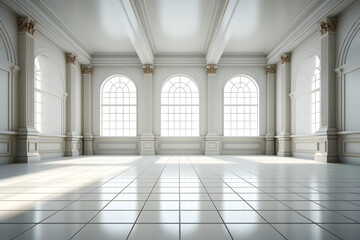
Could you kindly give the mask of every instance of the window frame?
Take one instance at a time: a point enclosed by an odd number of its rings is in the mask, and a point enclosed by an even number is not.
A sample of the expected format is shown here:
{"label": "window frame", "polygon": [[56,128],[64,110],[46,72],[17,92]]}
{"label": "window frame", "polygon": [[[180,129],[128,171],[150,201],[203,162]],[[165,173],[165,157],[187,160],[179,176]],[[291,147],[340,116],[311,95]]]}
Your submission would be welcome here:
{"label": "window frame", "polygon": [[[313,134],[317,132],[320,129],[321,125],[321,71],[320,67],[316,67],[313,72],[313,74],[311,84],[311,115],[310,113],[311,119],[311,131]],[[315,111],[314,113],[313,111],[313,105],[315,105]],[[316,105],[318,102],[318,111],[316,111],[317,108]],[[315,122],[313,122],[313,118],[315,118]],[[316,87],[317,83],[318,81],[318,87]],[[320,99],[317,99],[317,92],[318,94],[318,98]],[[318,115],[318,120],[317,118],[317,114],[320,114]]]}
{"label": "window frame", "polygon": [[[257,82],[254,78],[249,75],[245,74],[238,74],[233,76],[224,83],[222,94],[222,114],[223,122],[222,120],[223,130],[223,135],[224,137],[237,138],[260,137],[260,90],[259,86]],[[257,105],[256,103],[257,109],[257,120],[256,118],[257,124],[257,131],[256,135],[237,135],[239,134],[233,136],[229,135],[225,135],[225,106],[237,106],[235,107],[242,106],[253,106],[250,104],[236,104],[238,105],[225,104],[225,88],[228,83],[232,80],[236,78],[240,78],[240,83],[241,81],[241,77],[243,77],[247,78],[254,83],[257,93]],[[251,120],[249,123],[251,124]],[[236,128],[237,130],[240,128]],[[230,122],[231,124],[231,119]],[[245,132],[245,127],[244,130]]]}
{"label": "window frame", "polygon": [[[160,136],[163,137],[168,137],[172,138],[200,137],[200,108],[201,104],[200,89],[198,84],[194,79],[187,75],[183,74],[177,74],[171,76],[164,81],[161,86],[160,91]],[[162,129],[163,124],[162,115],[163,115],[162,108],[164,106],[187,106],[194,107],[194,106],[198,108],[198,114],[197,112],[198,117],[197,134],[195,135],[179,135],[177,136],[173,135],[169,135],[169,132],[167,135],[163,135],[163,127]],[[163,89],[166,83],[173,79],[178,77],[180,78],[182,77],[186,78],[193,82],[197,89],[198,99],[198,103],[196,104],[173,104],[167,103],[169,104],[164,104],[162,103],[162,99]],[[185,131],[188,130],[187,126],[186,128],[185,126]],[[193,123],[193,120],[190,120],[191,124]],[[167,123],[171,122],[167,119]],[[192,131],[193,127],[189,129]],[[170,130],[169,126],[167,129]],[[175,123],[175,119],[173,122]],[[185,123],[187,122],[185,119]],[[175,128],[171,128],[174,129],[175,132]],[[186,115],[186,110],[185,113]]]}
{"label": "window frame", "polygon": [[[126,138],[137,137],[138,135],[138,89],[135,82],[129,77],[127,75],[121,74],[112,74],[103,81],[100,87],[100,136],[103,137],[107,137]],[[103,126],[104,122],[103,117],[103,104],[104,106],[103,99],[104,101],[103,93],[104,95],[103,89],[107,82],[116,77],[120,77],[119,82],[121,82],[120,78],[125,78],[134,84],[135,90],[135,97],[136,101],[135,105],[127,104],[117,104],[113,105],[114,107],[121,106],[127,106],[132,107],[130,106],[135,106],[135,135],[113,135],[115,136],[109,135],[104,135],[103,130],[104,132]],[[125,130],[124,126],[122,129]],[[130,125],[131,121],[129,121]],[[124,112],[123,115],[125,115]],[[129,94],[131,93],[130,91]],[[129,130],[130,132],[130,127]]]}

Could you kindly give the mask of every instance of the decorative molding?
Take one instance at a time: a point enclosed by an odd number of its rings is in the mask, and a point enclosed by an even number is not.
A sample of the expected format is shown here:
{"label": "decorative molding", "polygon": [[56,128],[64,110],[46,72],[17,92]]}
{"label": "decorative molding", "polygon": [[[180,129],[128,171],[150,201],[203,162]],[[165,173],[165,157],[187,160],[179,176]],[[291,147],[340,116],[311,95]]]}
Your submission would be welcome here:
{"label": "decorative molding", "polygon": [[142,70],[143,68],[143,73],[146,74],[152,74],[154,70],[154,69],[153,65],[147,64],[145,65],[143,65]]}
{"label": "decorative molding", "polygon": [[286,28],[280,36],[277,41],[275,41],[271,48],[267,49],[265,52],[269,64],[274,64],[278,62],[279,57],[283,52],[287,52],[292,50],[301,43],[313,34],[317,32],[319,28],[318,23],[327,16],[336,16],[356,1],[354,0],[344,0],[340,1],[336,0],[323,1],[315,0],[311,0],[302,11],[299,15],[295,17],[293,22]]}
{"label": "decorative molding", "polygon": [[221,59],[219,61],[218,65],[225,66],[223,65],[234,66],[240,66],[238,65],[245,66],[266,66],[267,64],[266,56],[263,54],[249,54],[245,55],[229,54],[224,54],[226,55],[222,55]]}
{"label": "decorative molding", "polygon": [[33,36],[34,36],[35,28],[35,21],[27,17],[20,17],[17,22],[18,26],[18,31],[21,32],[26,32]]}
{"label": "decorative molding", "polygon": [[76,64],[77,57],[72,53],[65,53],[66,59],[66,64]]}
{"label": "decorative molding", "polygon": [[206,70],[208,74],[216,74],[217,70],[217,65],[215,64],[209,64],[206,66]]}
{"label": "decorative molding", "polygon": [[321,35],[324,35],[329,32],[336,32],[337,24],[337,19],[335,18],[326,18],[325,20],[321,21],[320,25],[320,29]]}
{"label": "decorative molding", "polygon": [[281,63],[283,64],[292,62],[291,61],[291,54],[289,53],[283,53],[281,56]]}
{"label": "decorative molding", "polygon": [[93,69],[92,65],[81,65],[81,73],[84,74],[90,74],[91,76]]}
{"label": "decorative molding", "polygon": [[269,74],[276,74],[276,65],[270,65],[266,66],[266,73]]}

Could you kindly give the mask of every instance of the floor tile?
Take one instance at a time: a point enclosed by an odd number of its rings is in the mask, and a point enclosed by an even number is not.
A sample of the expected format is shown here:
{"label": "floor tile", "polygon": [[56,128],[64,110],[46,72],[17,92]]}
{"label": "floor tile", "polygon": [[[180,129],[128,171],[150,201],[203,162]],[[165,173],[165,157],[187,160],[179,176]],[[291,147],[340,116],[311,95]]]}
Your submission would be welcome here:
{"label": "floor tile", "polygon": [[137,221],[137,223],[179,223],[179,211],[142,211]]}
{"label": "floor tile", "polygon": [[311,201],[281,201],[284,205],[288,206],[290,209],[295,210],[326,210],[328,209],[318,204]]}
{"label": "floor tile", "polygon": [[223,219],[225,223],[264,223],[265,221],[259,214],[254,211],[220,211],[220,214]]}
{"label": "floor tile", "polygon": [[112,201],[103,209],[106,210],[113,210],[111,211],[120,210],[141,210],[143,207],[145,203],[145,201]]}
{"label": "floor tile", "polygon": [[263,217],[270,223],[310,223],[310,221],[297,213],[294,211],[258,211],[259,214]]}
{"label": "floor tile", "polygon": [[144,211],[151,210],[179,210],[179,201],[147,201],[143,209]]}
{"label": "floor tile", "polygon": [[300,214],[306,217],[312,221],[316,223],[354,223],[354,221],[340,215],[335,212],[329,211],[299,211]]}
{"label": "floor tile", "polygon": [[101,210],[105,205],[109,203],[109,201],[77,201],[64,208],[63,210],[67,211],[70,210]]}
{"label": "floor tile", "polygon": [[152,193],[149,198],[148,200],[160,201],[161,200],[167,201],[168,200],[179,200],[180,198],[180,194],[158,194]]}
{"label": "floor tile", "polygon": [[181,201],[180,204],[180,209],[183,210],[206,210],[215,211],[216,209],[212,201]]}
{"label": "floor tile", "polygon": [[182,224],[181,227],[181,239],[184,240],[193,240],[195,239],[200,240],[204,239],[205,240],[222,240],[231,239],[231,237],[226,228],[225,225],[221,224]]}
{"label": "floor tile", "polygon": [[60,211],[45,220],[44,223],[87,223],[99,212],[97,211]]}
{"label": "floor tile", "polygon": [[181,211],[181,223],[222,223],[222,221],[217,211]]}
{"label": "floor tile", "polygon": [[333,240],[338,239],[337,237],[318,226],[313,224],[273,224],[273,227],[279,231],[282,235],[288,239],[299,240],[309,239],[324,240]]}
{"label": "floor tile", "polygon": [[18,235],[24,232],[34,226],[34,224],[0,224],[0,227],[1,239],[12,239]]}
{"label": "floor tile", "polygon": [[358,206],[354,204],[343,201],[316,201],[316,203],[330,210],[355,210],[360,211],[360,206]]}
{"label": "floor tile", "polygon": [[360,211],[335,211],[338,213],[342,215],[355,221],[359,223],[360,221]]}
{"label": "floor tile", "polygon": [[101,211],[92,219],[90,223],[134,223],[139,214],[139,211]]}
{"label": "floor tile", "polygon": [[82,224],[39,224],[37,225],[16,238],[16,240],[50,240],[48,239],[55,240],[62,240],[69,239],[83,226],[85,225]]}
{"label": "floor tile", "polygon": [[71,239],[73,240],[97,240],[101,239],[112,240],[117,240],[126,239],[132,227],[132,224],[88,224]]}
{"label": "floor tile", "polygon": [[280,202],[276,201],[247,201],[247,202],[250,206],[256,210],[290,210],[289,208]]}
{"label": "floor tile", "polygon": [[130,234],[128,240],[137,240],[141,239],[152,240],[174,240],[179,239],[179,224],[135,224],[135,225]]}
{"label": "floor tile", "polygon": [[320,226],[332,233],[341,239],[348,240],[358,240],[360,235],[360,224],[320,224]]}
{"label": "floor tile", "polygon": [[277,232],[271,225],[267,224],[227,224],[227,226],[234,240],[259,240],[263,239],[270,240],[276,240],[285,239],[282,235]]}
{"label": "floor tile", "polygon": [[0,211],[0,223],[38,223],[48,217],[55,213],[55,211]]}
{"label": "floor tile", "polygon": [[114,200],[119,201],[125,200],[127,201],[132,200],[136,200],[143,201],[147,199],[149,195],[150,194],[120,194],[115,198],[114,199]]}
{"label": "floor tile", "polygon": [[0,210],[22,210],[26,211],[47,210],[49,211],[54,210],[60,210],[74,202],[72,201],[1,201],[0,208]]}
{"label": "floor tile", "polygon": [[244,201],[213,201],[216,206],[217,209],[220,210],[254,210]]}

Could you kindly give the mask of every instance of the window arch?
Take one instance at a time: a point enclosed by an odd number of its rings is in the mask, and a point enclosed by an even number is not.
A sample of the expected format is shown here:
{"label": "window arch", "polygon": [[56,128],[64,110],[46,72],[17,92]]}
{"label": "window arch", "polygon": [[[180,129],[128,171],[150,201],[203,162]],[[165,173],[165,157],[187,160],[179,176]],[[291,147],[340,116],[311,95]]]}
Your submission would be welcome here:
{"label": "window arch", "polygon": [[258,87],[255,81],[249,77],[244,75],[240,75],[235,77],[231,79],[225,84],[224,91],[224,136],[259,136],[258,116],[259,108],[259,100]]}
{"label": "window arch", "polygon": [[174,76],[165,82],[162,87],[161,94],[161,136],[199,136],[199,93],[197,84],[191,79],[185,76]]}
{"label": "window arch", "polygon": [[136,87],[133,81],[126,77],[121,75],[115,75],[110,77],[103,83],[100,96],[101,100],[101,136],[137,136],[137,94]]}

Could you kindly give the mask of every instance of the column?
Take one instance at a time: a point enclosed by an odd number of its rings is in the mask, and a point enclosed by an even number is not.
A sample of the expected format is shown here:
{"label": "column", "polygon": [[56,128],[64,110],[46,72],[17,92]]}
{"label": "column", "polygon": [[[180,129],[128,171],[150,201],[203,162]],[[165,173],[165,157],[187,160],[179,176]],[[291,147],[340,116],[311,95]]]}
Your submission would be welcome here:
{"label": "column", "polygon": [[337,22],[335,18],[327,18],[320,23],[321,39],[321,76],[320,85],[321,89],[320,100],[320,110],[321,114],[320,127],[317,133],[317,150],[314,159],[318,161],[327,162],[338,162],[337,143],[336,114],[336,77],[335,73],[336,57],[336,30]]}
{"label": "column", "polygon": [[282,156],[292,156],[291,149],[291,137],[290,139],[291,131],[291,108],[290,95],[289,97],[290,92],[291,80],[291,53],[285,53],[281,55],[280,76],[279,86],[280,90],[280,110],[279,108],[280,114],[280,120],[279,118],[281,128],[280,133],[277,137],[278,141],[278,150],[277,155]]}
{"label": "column", "polygon": [[220,155],[220,138],[217,133],[216,130],[217,117],[215,109],[216,101],[220,100],[216,97],[216,82],[217,64],[209,64],[206,69],[207,73],[208,83],[208,87],[207,98],[208,98],[207,125],[208,129],[207,134],[205,137],[206,144],[205,145],[205,155]]}
{"label": "column", "polygon": [[26,163],[40,160],[40,156],[38,150],[38,144],[39,134],[34,126],[34,50],[35,52],[34,42],[35,22],[28,18],[18,18],[18,57],[20,69],[18,83],[18,124],[17,147],[16,162]]}
{"label": "column", "polygon": [[143,90],[144,92],[143,97],[144,111],[145,115],[143,125],[144,133],[140,137],[141,146],[140,147],[140,155],[155,155],[155,146],[154,137],[152,129],[153,126],[152,121],[152,106],[153,102],[152,93],[153,89],[152,88],[152,81],[154,68],[153,65],[143,65]]}
{"label": "column", "polygon": [[66,53],[66,90],[68,95],[66,99],[66,127],[65,150],[65,156],[79,156],[79,149],[78,145],[79,137],[76,133],[76,91],[75,93],[76,87],[76,61],[77,57],[71,53]]}
{"label": "column", "polygon": [[275,153],[275,143],[274,145],[275,138],[274,140],[275,134],[275,92],[276,70],[276,65],[270,65],[266,67],[267,79],[267,111],[266,120],[267,132],[265,136],[265,154],[268,155],[274,155]]}
{"label": "column", "polygon": [[90,65],[82,65],[81,67],[82,79],[83,93],[82,91],[83,97],[83,154],[86,155],[93,155],[93,144],[92,121],[92,66]]}

